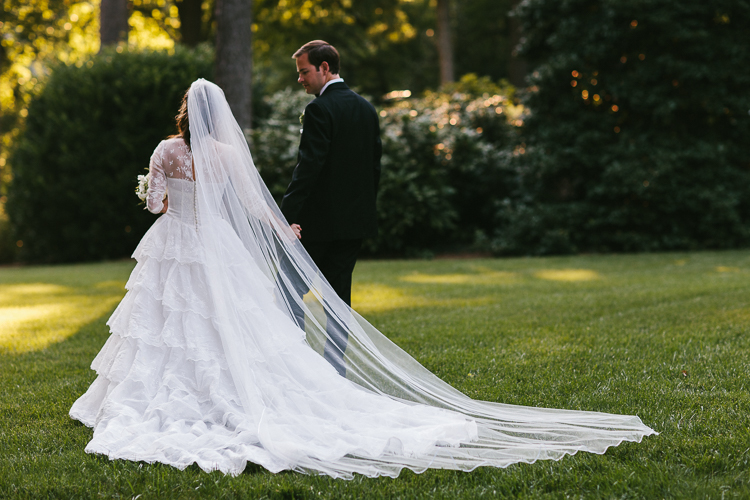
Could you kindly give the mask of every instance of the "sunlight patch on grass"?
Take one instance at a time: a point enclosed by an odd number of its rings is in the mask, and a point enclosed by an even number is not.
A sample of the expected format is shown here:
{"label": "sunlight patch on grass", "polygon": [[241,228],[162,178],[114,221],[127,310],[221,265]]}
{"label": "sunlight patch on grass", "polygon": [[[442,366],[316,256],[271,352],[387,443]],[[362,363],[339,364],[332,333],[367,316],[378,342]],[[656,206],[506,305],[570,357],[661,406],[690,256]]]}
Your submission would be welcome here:
{"label": "sunlight patch on grass", "polygon": [[601,278],[600,274],[596,271],[585,269],[549,269],[547,270],[542,270],[534,273],[534,276],[540,279],[552,281],[574,282],[585,281],[593,281]]}
{"label": "sunlight patch on grass", "polygon": [[122,283],[118,283],[116,292],[113,286],[108,286],[113,292],[105,295],[99,293],[90,295],[72,287],[42,283],[14,284],[0,285],[0,352],[14,352],[19,353],[40,350],[68,338],[83,326],[107,313],[122,298]]}
{"label": "sunlight patch on grass", "polygon": [[436,307],[466,307],[486,304],[495,300],[491,297],[479,297],[468,299],[437,299],[411,294],[404,290],[386,285],[373,283],[354,284],[352,290],[352,308],[360,314],[376,313],[407,308]]}
{"label": "sunlight patch on grass", "polygon": [[715,268],[717,272],[722,273],[738,272],[741,270],[737,267],[719,266]]}
{"label": "sunlight patch on grass", "polygon": [[418,272],[414,272],[404,276],[399,277],[399,281],[422,284],[452,284],[485,285],[510,284],[518,282],[518,274],[513,272],[485,270],[477,274],[460,273],[448,274],[426,274]]}
{"label": "sunlight patch on grass", "polygon": [[119,291],[123,290],[124,285],[122,281],[116,280],[107,280],[109,281],[104,281],[96,283],[94,287],[98,289],[116,289]]}
{"label": "sunlight patch on grass", "polygon": [[50,296],[63,294],[69,291],[69,287],[58,285],[41,283],[0,285],[0,307],[14,304],[18,305],[22,305],[40,300],[44,301]]}

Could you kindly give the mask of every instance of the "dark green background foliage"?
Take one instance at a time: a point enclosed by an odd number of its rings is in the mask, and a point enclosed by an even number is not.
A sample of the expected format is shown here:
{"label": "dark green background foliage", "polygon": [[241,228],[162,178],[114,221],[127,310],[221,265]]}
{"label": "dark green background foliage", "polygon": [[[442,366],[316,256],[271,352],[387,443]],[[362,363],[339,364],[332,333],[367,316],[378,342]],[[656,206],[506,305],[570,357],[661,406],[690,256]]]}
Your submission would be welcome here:
{"label": "dark green background foliage", "polygon": [[[750,0],[724,2],[645,0],[624,3],[611,0],[528,0],[516,10],[526,35],[523,50],[534,70],[523,96],[526,112],[520,116],[511,87],[469,75],[456,84],[409,99],[384,101],[381,118],[384,153],[379,205],[380,236],[365,245],[367,254],[412,255],[464,249],[483,241],[497,254],[545,254],[737,247],[750,244],[750,62],[750,47],[743,42],[750,29]],[[142,172],[157,141],[174,130],[173,119],[183,90],[198,76],[210,76],[211,54],[202,52],[108,54],[92,59],[88,68],[58,67],[29,110],[27,127],[10,161],[15,177],[6,205],[19,239],[23,240],[22,260],[78,261],[126,256],[154,218],[142,210],[133,194],[135,175]],[[276,92],[256,101],[257,118],[251,147],[258,167],[273,195],[280,200],[296,162],[301,113],[310,98],[298,88]],[[348,57],[352,78],[346,81],[361,92],[380,88],[375,76],[389,70],[374,63],[371,76]],[[455,55],[459,68],[474,52]],[[415,69],[394,59],[394,70]],[[471,31],[460,22],[462,37]]]}
{"label": "dark green background foliage", "polygon": [[741,1],[593,0],[528,0],[517,9],[525,31],[524,54],[537,62],[526,103],[531,112],[524,125],[525,154],[518,157],[519,190],[501,205],[495,248],[499,253],[558,253],[582,251],[645,251],[669,249],[735,247],[750,244],[750,88],[750,47],[746,42],[750,27],[750,1]]}
{"label": "dark green background foliage", "polygon": [[[174,131],[174,117],[184,90],[196,77],[210,73],[210,58],[205,54],[180,51],[171,57],[164,53],[110,54],[93,59],[89,68],[59,67],[43,91],[32,103],[26,128],[12,158],[15,176],[9,195],[8,210],[18,238],[24,242],[20,258],[29,261],[83,261],[128,256],[154,219],[139,203],[134,193],[136,175],[143,172],[159,139]],[[471,75],[452,85],[418,98],[395,101],[381,111],[381,135],[384,143],[383,170],[378,201],[380,236],[366,244],[367,253],[385,255],[414,255],[471,244],[477,232],[488,233],[494,222],[494,199],[508,195],[509,149],[517,133],[505,117],[512,112],[513,87],[496,85],[488,79]],[[264,99],[267,115],[254,130],[251,145],[256,165],[277,202],[283,196],[296,163],[301,113],[310,98],[300,89],[287,89]]]}
{"label": "dark green background foliage", "polygon": [[507,84],[500,86],[485,78],[468,75],[458,83],[446,86],[437,92],[428,92],[421,98],[407,100],[385,108],[380,127],[384,151],[382,165],[383,169],[378,197],[379,236],[366,247],[368,251],[390,254],[417,254],[429,249],[445,251],[472,244],[477,232],[486,232],[492,227],[494,199],[508,195],[509,177],[512,173],[509,167],[509,146],[514,143],[516,132],[506,118],[515,91]]}
{"label": "dark green background foliage", "polygon": [[[451,1],[452,15],[452,26],[455,34],[454,39],[454,67],[457,75],[465,75],[471,73],[489,77],[494,80],[509,77],[508,70],[508,64],[511,50],[508,14],[512,4],[513,0],[474,0],[470,1]],[[437,53],[433,59],[437,62]]]}
{"label": "dark green background foliage", "polygon": [[0,263],[12,262],[16,254],[17,247],[16,246],[16,241],[13,237],[13,232],[10,226],[10,223],[7,219],[5,220],[0,219]]}
{"label": "dark green background foliage", "polygon": [[[254,91],[260,90],[268,94],[281,90],[296,81],[296,68],[290,56],[303,44],[312,39],[323,39],[336,46],[341,55],[341,74],[348,84],[371,96],[379,105],[383,95],[395,89],[409,89],[415,94],[440,86],[437,35],[428,36],[427,32],[436,28],[436,6],[429,1],[371,0],[358,0],[352,3],[329,0],[316,1],[317,8],[325,8],[329,13],[326,17],[303,19],[299,11],[305,0],[286,0],[282,9],[277,0],[255,0],[254,13],[258,31],[254,33],[254,69],[256,75]],[[507,14],[511,4],[511,0],[473,0],[469,2],[450,1],[456,77],[470,73],[488,76],[494,80],[508,77],[507,67],[509,54]],[[401,29],[407,23],[414,35],[407,38]],[[351,16],[351,22],[343,22],[341,12]],[[384,26],[385,32],[375,29],[381,22]],[[293,14],[287,18],[287,9]]]}
{"label": "dark green background foliage", "polygon": [[145,172],[151,155],[159,140],[175,131],[174,118],[184,92],[197,77],[211,77],[212,58],[210,53],[178,50],[173,56],[163,52],[122,53],[108,52],[93,58],[84,67],[60,66],[56,68],[42,92],[31,102],[26,127],[11,156],[14,179],[9,189],[7,209],[18,238],[24,242],[19,258],[32,261],[80,261],[117,258],[129,255],[154,219],[153,215],[143,209],[134,193],[137,175]]}

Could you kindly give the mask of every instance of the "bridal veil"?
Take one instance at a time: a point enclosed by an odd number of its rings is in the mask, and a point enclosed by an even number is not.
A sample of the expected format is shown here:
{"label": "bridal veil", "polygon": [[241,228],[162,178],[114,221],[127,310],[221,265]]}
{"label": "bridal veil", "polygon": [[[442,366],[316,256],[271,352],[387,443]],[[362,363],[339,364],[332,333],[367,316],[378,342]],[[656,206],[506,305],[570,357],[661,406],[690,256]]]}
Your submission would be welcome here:
{"label": "bridal veil", "polygon": [[[624,441],[640,441],[643,436],[656,433],[635,416],[518,406],[473,400],[435,376],[339,299],[293,234],[256,169],[246,140],[219,86],[202,79],[192,83],[188,97],[190,140],[195,169],[195,209],[190,215],[201,243],[205,248],[209,273],[206,285],[214,301],[216,324],[232,378],[246,411],[251,414],[255,381],[250,366],[253,361],[254,345],[240,314],[233,284],[235,277],[231,263],[236,261],[237,246],[228,247],[214,233],[217,220],[221,219],[230,225],[266,278],[265,285],[273,296],[275,305],[284,315],[304,329],[309,346],[320,354],[327,340],[340,344],[329,332],[348,331],[348,341],[343,353],[347,379],[368,391],[414,406],[425,405],[459,413],[476,422],[477,438],[456,446],[438,446],[425,456],[391,453],[378,457],[358,456],[354,453],[326,461],[301,461],[296,469],[310,473],[323,473],[339,477],[350,477],[353,472],[369,475],[397,475],[403,467],[419,472],[431,468],[470,470],[483,465],[504,467],[513,463],[558,458],[581,451],[599,453]],[[309,290],[304,297],[290,291]],[[304,324],[298,320],[300,311],[304,312]]]}

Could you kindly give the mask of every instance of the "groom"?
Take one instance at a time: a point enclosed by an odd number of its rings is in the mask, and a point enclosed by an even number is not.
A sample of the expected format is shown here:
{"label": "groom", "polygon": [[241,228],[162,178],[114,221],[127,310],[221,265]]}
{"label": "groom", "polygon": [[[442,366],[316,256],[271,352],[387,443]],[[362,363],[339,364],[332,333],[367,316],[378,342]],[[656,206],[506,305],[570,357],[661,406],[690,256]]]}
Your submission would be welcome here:
{"label": "groom", "polygon": [[[321,40],[306,43],[294,53],[300,83],[307,93],[317,96],[305,108],[297,165],[281,204],[281,210],[289,223],[300,232],[303,245],[332,288],[347,305],[351,305],[351,288],[352,274],[363,238],[377,234],[375,202],[380,175],[381,146],[378,115],[371,104],[349,88],[339,75],[339,53],[333,46]],[[349,332],[337,321],[328,316],[327,328],[328,338],[323,355],[343,377],[346,373],[344,357]],[[298,323],[304,328],[304,312],[295,310]],[[301,296],[308,290],[296,290]]]}

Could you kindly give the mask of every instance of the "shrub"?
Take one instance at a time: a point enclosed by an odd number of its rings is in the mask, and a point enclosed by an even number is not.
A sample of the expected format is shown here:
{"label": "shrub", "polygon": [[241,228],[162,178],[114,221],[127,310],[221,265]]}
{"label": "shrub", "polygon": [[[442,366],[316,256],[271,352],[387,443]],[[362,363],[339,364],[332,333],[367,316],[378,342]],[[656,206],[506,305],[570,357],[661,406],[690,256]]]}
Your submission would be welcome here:
{"label": "shrub", "polygon": [[3,217],[4,214],[0,213],[0,263],[8,263],[15,260],[16,250],[17,252],[16,244],[13,238],[12,230],[9,222],[6,217]]}
{"label": "shrub", "polygon": [[499,206],[494,248],[499,253],[562,253],[586,251],[639,251],[733,247],[750,244],[750,157],[748,153],[750,94],[750,49],[740,41],[750,26],[750,2],[690,0],[676,3],[665,0],[639,0],[628,2],[601,0],[526,0],[517,11],[525,33],[525,57],[537,62],[525,103],[529,111],[524,128],[525,154],[518,156],[519,189]]}
{"label": "shrub", "polygon": [[14,178],[9,188],[7,210],[17,238],[24,242],[19,255],[23,260],[49,262],[81,261],[116,258],[128,256],[155,218],[145,211],[134,194],[136,176],[148,166],[150,156],[159,141],[174,131],[174,119],[183,93],[197,77],[210,77],[213,57],[201,48],[197,51],[178,50],[172,55],[165,52],[106,52],[94,57],[81,67],[61,65],[55,68],[43,90],[31,102],[25,128],[12,153],[10,161]]}
{"label": "shrub", "polygon": [[291,181],[292,173],[296,163],[302,125],[299,119],[307,104],[313,98],[300,89],[286,89],[264,97],[263,102],[267,117],[258,120],[258,125],[252,131],[251,140],[251,150],[255,164],[267,186],[278,203],[280,203],[288,185]]}
{"label": "shrub", "polygon": [[446,250],[471,245],[478,232],[485,233],[492,228],[495,200],[508,195],[513,182],[509,161],[516,134],[512,123],[518,123],[521,108],[513,104],[513,88],[506,84],[496,86],[489,79],[467,74],[460,82],[443,87],[439,92],[427,92],[422,98],[403,100],[381,110],[383,147],[383,173],[378,199],[380,234],[367,248],[376,252],[409,254],[430,249]]}

